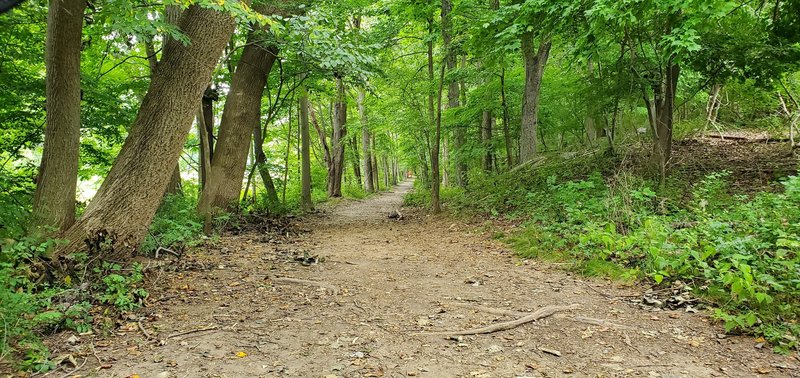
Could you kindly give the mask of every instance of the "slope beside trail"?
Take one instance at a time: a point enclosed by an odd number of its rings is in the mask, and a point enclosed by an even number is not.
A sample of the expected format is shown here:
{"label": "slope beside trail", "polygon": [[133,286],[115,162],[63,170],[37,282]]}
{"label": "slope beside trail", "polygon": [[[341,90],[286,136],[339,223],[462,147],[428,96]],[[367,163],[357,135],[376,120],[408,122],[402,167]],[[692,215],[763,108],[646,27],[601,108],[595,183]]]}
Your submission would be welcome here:
{"label": "slope beside trail", "polygon": [[[645,288],[623,288],[609,282],[576,276],[547,263],[520,260],[502,244],[491,240],[487,228],[407,209],[402,220],[389,220],[386,214],[401,207],[402,196],[412,188],[407,181],[387,193],[359,201],[344,201],[299,223],[309,231],[279,240],[253,231],[224,237],[213,247],[197,252],[178,269],[151,276],[151,297],[141,316],[119,326],[109,338],[81,336],[77,345],[60,347],[84,350],[77,362],[89,361],[76,374],[107,377],[330,377],[699,377],[800,376],[797,359],[774,354],[751,337],[723,336],[720,326],[701,313],[650,310],[631,303]],[[455,337],[418,333],[470,329],[509,320],[551,305],[578,305],[577,309],[560,312],[541,320],[496,333]],[[510,315],[484,307],[516,311]],[[63,339],[53,345],[70,345]]]}

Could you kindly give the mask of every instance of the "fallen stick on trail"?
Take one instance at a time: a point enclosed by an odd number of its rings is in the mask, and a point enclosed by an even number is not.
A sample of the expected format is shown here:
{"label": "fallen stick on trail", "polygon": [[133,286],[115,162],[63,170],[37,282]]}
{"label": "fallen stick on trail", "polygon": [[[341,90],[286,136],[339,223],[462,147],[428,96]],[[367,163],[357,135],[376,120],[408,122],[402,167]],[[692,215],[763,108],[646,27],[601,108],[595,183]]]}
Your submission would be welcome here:
{"label": "fallen stick on trail", "polygon": [[273,283],[282,284],[280,283],[289,284],[295,284],[321,287],[331,291],[335,296],[340,292],[335,286],[322,282],[300,279],[285,277],[268,277]]}
{"label": "fallen stick on trail", "polygon": [[511,321],[503,322],[484,327],[458,331],[428,332],[423,332],[417,333],[414,335],[453,335],[451,336],[486,334],[512,329],[522,325],[542,319],[551,316],[557,312],[577,309],[579,307],[576,303],[572,305],[564,306],[547,306],[540,309],[529,315]]}
{"label": "fallen stick on trail", "polygon": [[517,316],[519,317],[527,315],[527,313],[512,310],[508,310],[483,306],[457,302],[455,303],[450,303],[444,306],[460,307],[459,308],[469,309],[480,312],[484,312],[497,315]]}
{"label": "fallen stick on trail", "polygon": [[218,328],[215,324],[215,326],[211,326],[209,327],[191,330],[172,334],[166,337],[166,339],[170,339],[172,338],[190,334],[195,333],[213,330],[217,329]]}
{"label": "fallen stick on trail", "polygon": [[629,326],[615,323],[609,321],[604,319],[599,319],[580,316],[577,316],[573,318],[567,318],[573,320],[577,322],[589,324],[598,326],[602,326],[623,329],[635,329]]}

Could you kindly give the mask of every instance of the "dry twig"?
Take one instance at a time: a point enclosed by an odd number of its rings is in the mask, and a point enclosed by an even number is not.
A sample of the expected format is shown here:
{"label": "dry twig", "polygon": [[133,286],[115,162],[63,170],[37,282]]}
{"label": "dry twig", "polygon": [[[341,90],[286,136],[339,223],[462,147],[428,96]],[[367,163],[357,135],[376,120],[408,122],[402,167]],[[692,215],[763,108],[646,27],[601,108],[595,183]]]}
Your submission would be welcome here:
{"label": "dry twig", "polygon": [[575,304],[571,305],[565,306],[547,306],[540,309],[529,315],[510,321],[498,323],[489,326],[459,331],[427,332],[416,333],[416,335],[451,335],[455,336],[460,335],[466,335],[487,334],[512,329],[522,325],[542,319],[551,316],[557,312],[577,309],[579,306]]}

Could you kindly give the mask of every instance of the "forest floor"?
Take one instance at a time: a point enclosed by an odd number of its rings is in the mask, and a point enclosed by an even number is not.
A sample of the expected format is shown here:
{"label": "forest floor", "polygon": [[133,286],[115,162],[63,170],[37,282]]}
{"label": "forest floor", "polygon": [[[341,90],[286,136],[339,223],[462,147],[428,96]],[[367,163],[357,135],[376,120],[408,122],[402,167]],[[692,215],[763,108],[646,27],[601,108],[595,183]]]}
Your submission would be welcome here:
{"label": "forest floor", "polygon": [[[647,308],[639,303],[647,287],[626,287],[603,280],[575,276],[550,263],[520,260],[502,243],[492,240],[490,227],[404,209],[402,220],[389,220],[386,214],[402,205],[402,197],[413,185],[407,181],[387,193],[356,201],[343,201],[298,222],[299,234],[280,237],[252,231],[222,237],[217,243],[192,253],[149,275],[150,295],[147,305],[107,336],[60,334],[48,340],[54,355],[73,354],[79,369],[66,365],[50,376],[163,377],[552,377],[571,376],[626,377],[800,377],[800,362],[794,357],[780,356],[752,337],[722,335],[722,327],[705,314]],[[454,337],[418,333],[471,329],[513,319],[543,307],[576,305],[575,309],[560,312],[538,321],[495,333]],[[491,311],[484,307],[516,312]]]}

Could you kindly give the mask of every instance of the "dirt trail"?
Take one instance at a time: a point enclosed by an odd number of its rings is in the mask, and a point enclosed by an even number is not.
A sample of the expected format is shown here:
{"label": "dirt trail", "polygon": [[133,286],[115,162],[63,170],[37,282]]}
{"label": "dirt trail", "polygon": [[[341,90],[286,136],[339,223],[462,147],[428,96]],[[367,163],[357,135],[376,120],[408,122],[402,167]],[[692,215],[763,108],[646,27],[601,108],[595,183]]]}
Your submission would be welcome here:
{"label": "dirt trail", "polygon": [[[410,190],[410,183],[403,183],[392,192],[361,201],[345,201],[303,225],[311,230],[290,243],[273,243],[256,234],[223,237],[217,249],[199,253],[197,269],[163,274],[155,279],[160,288],[144,311],[150,318],[140,323],[150,336],[150,341],[134,322],[122,326],[114,338],[93,340],[96,356],[90,353],[83,374],[102,363],[107,366],[93,374],[99,376],[126,377],[135,374],[144,377],[545,377],[576,376],[701,377],[800,376],[797,360],[755,348],[756,341],[747,337],[717,337],[721,330],[703,315],[676,311],[652,311],[633,306],[628,299],[641,293],[596,280],[573,276],[545,263],[519,261],[506,248],[475,227],[444,217],[430,217],[410,210],[402,221],[387,220],[387,212],[400,207],[403,194]],[[454,338],[416,333],[473,328],[515,318],[466,308],[458,304],[528,312],[544,306],[576,304],[581,308],[502,332]],[[325,259],[307,266],[291,259],[304,253]],[[574,321],[576,315],[606,320],[614,325],[593,325]],[[286,277],[323,283],[325,287],[275,278]],[[83,336],[82,349],[90,341]],[[182,332],[203,330],[178,336]]]}

